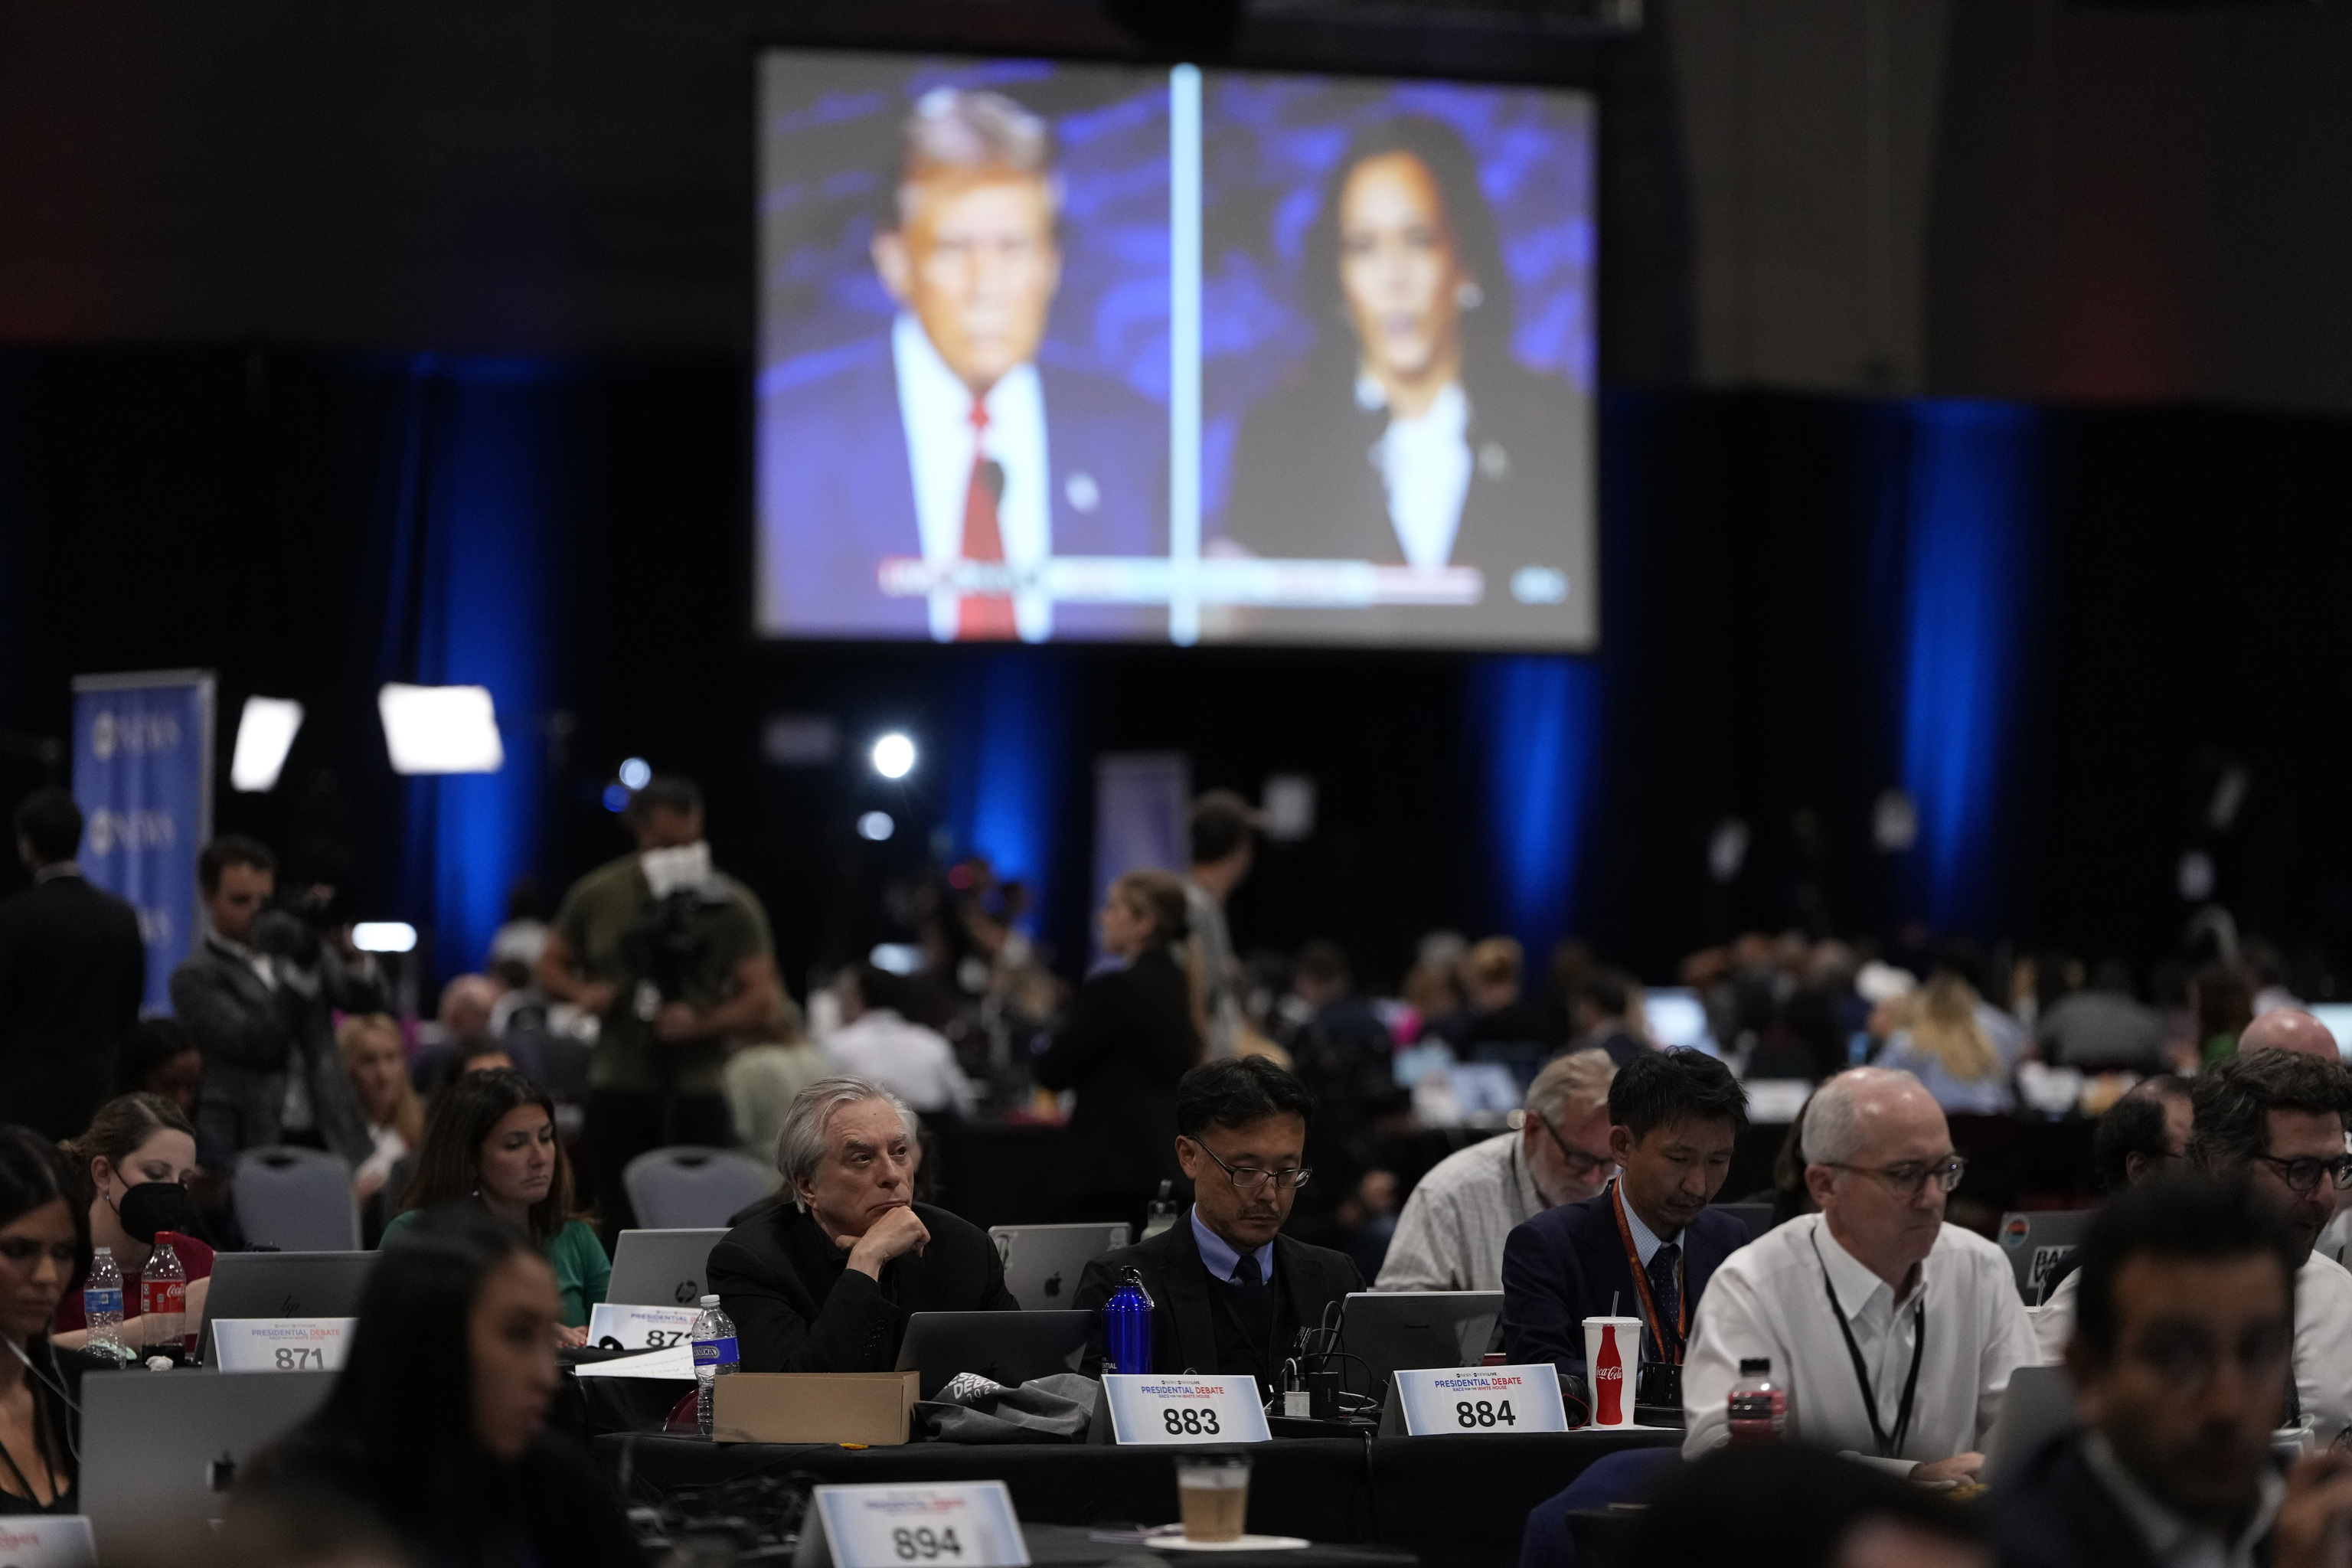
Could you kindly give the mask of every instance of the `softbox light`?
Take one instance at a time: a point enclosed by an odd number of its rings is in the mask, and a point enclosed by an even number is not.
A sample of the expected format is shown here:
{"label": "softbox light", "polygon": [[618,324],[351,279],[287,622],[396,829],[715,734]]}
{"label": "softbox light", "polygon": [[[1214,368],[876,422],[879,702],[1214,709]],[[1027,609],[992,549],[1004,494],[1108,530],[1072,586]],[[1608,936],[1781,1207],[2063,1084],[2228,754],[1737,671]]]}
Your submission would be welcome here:
{"label": "softbox light", "polygon": [[230,783],[239,792],[262,793],[275,788],[305,713],[299,701],[249,695],[243,705],[231,763]]}
{"label": "softbox light", "polygon": [[402,774],[496,773],[503,766],[503,752],[489,691],[479,686],[426,687],[387,682],[379,692],[379,706],[392,766]]}

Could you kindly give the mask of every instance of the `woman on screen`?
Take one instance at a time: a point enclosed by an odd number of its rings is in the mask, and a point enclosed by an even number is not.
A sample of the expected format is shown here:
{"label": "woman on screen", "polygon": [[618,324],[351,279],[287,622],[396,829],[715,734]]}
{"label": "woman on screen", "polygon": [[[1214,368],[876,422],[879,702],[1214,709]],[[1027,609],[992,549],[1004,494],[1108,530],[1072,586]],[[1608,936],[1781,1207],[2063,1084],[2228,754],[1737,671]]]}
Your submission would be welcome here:
{"label": "woman on screen", "polygon": [[1420,568],[1475,566],[1483,579],[1475,605],[1275,611],[1252,629],[1280,637],[1557,644],[1588,637],[1590,498],[1589,412],[1567,383],[1528,372],[1510,354],[1512,300],[1496,227],[1470,152],[1454,130],[1432,119],[1402,116],[1360,131],[1333,170],[1306,247],[1305,294],[1320,338],[1297,376],[1248,416],[1239,437],[1225,537],[1255,557],[1353,560]]}

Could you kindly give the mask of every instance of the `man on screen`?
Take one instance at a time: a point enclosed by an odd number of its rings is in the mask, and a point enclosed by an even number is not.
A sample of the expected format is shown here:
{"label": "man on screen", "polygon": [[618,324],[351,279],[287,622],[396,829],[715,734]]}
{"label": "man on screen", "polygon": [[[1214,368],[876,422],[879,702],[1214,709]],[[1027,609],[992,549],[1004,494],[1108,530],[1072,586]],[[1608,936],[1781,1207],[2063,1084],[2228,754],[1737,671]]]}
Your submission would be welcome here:
{"label": "man on screen", "polygon": [[[929,636],[940,641],[1148,633],[1157,616],[1134,606],[1059,605],[1020,576],[1052,556],[1160,554],[1166,442],[1165,417],[1127,387],[1040,359],[1062,261],[1055,232],[1061,196],[1046,122],[1001,94],[941,88],[923,95],[906,121],[891,225],[873,238],[873,263],[899,311],[887,336],[779,365],[762,375],[761,447],[763,625],[801,635]],[[890,558],[1003,566],[1012,593],[885,595],[879,569]]]}

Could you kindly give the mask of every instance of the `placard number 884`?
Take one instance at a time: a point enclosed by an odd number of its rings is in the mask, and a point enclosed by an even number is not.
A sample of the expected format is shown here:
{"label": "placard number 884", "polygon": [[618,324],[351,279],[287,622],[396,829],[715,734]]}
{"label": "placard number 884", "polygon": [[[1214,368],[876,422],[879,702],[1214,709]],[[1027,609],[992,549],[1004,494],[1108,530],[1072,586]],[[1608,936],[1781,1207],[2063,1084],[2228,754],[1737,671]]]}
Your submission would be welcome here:
{"label": "placard number 884", "polygon": [[1169,1407],[1163,1409],[1163,1423],[1166,1433],[1171,1436],[1219,1435],[1221,1430],[1214,1408]]}
{"label": "placard number 884", "polygon": [[1464,1428],[1489,1428],[1498,1426],[1516,1426],[1516,1417],[1509,1401],[1506,1400],[1497,1405],[1486,1401],[1456,1403],[1457,1425]]}
{"label": "placard number 884", "polygon": [[924,1527],[912,1529],[901,1528],[892,1531],[892,1540],[895,1555],[902,1561],[931,1560],[944,1556],[956,1557],[961,1555],[961,1546],[952,1528],[937,1531]]}

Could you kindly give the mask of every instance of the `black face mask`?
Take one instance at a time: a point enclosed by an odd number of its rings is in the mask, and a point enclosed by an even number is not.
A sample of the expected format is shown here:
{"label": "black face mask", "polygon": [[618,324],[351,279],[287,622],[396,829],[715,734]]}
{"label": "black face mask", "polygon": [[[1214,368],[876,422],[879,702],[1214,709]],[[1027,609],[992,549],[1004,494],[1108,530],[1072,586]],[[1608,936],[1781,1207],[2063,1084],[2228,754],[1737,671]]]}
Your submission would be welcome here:
{"label": "black face mask", "polygon": [[127,1186],[115,1206],[123,1230],[135,1240],[152,1244],[159,1231],[182,1231],[191,1210],[186,1188],[174,1182],[148,1182]]}

